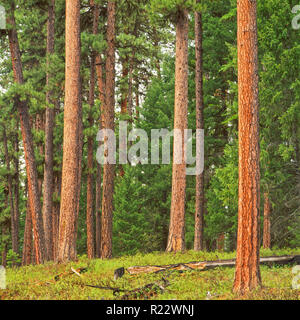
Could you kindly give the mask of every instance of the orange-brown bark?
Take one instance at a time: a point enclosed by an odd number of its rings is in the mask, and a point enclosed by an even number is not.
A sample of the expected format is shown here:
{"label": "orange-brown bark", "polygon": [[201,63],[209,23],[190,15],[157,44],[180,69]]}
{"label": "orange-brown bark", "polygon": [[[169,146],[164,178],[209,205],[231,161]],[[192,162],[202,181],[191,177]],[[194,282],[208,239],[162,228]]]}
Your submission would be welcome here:
{"label": "orange-brown bark", "polygon": [[174,119],[174,129],[178,129],[181,130],[181,139],[174,139],[174,145],[173,147],[175,155],[175,150],[182,149],[181,165],[174,162],[173,160],[172,191],[170,222],[167,249],[168,252],[175,251],[173,252],[182,251],[185,249],[185,202],[186,180],[186,165],[184,157],[184,129],[187,129],[188,90],[188,14],[186,10],[184,11],[179,11],[178,14],[176,28],[176,60],[175,83],[175,96]]}
{"label": "orange-brown bark", "polygon": [[238,24],[238,80],[239,102],[239,187],[238,220],[237,251],[235,279],[234,284],[234,291],[242,294],[259,286],[261,282],[259,263],[259,228],[260,184],[259,149],[259,112],[258,89],[258,59],[257,36],[256,7],[256,1],[244,0],[237,0]]}
{"label": "orange-brown bark", "polygon": [[[28,198],[30,202],[34,237],[35,259],[37,264],[43,263],[44,259],[45,245],[40,196],[38,181],[38,176],[34,152],[33,138],[30,125],[28,106],[26,101],[21,101],[19,96],[15,96],[15,101],[20,117],[20,121],[23,143],[27,177],[28,181]],[[11,27],[8,31],[9,41],[12,63],[14,77],[14,81],[19,84],[24,84],[22,65],[18,39],[14,14],[15,8],[14,2],[11,3],[11,11],[7,16],[7,22]]]}
{"label": "orange-brown bark", "polygon": [[59,229],[58,252],[57,261],[62,262],[76,259],[77,217],[78,219],[79,201],[81,174],[81,154],[82,140],[81,136],[82,130],[81,91],[80,68],[80,0],[66,0],[66,76],[65,95],[64,118],[63,160],[62,178],[60,214]]}

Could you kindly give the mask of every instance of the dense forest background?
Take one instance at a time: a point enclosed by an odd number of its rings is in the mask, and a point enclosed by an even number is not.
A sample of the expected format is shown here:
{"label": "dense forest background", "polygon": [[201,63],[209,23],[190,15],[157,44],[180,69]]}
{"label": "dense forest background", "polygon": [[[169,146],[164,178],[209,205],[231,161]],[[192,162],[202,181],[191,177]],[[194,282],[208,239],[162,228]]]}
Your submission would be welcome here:
{"label": "dense forest background", "polygon": [[[44,156],[46,95],[51,90],[55,115],[54,138],[54,210],[59,211],[62,156],[65,67],[64,63],[65,45],[65,1],[56,0],[55,11],[55,50],[47,64],[46,41],[47,35],[48,1],[18,0],[15,14],[24,74],[24,85],[14,84],[8,39],[5,32],[0,33],[0,192],[0,252],[8,251],[8,259],[19,260],[22,255],[27,207],[27,185],[20,126],[14,100],[16,93],[28,102],[40,184],[42,189],[45,160]],[[269,202],[271,209],[271,245],[276,248],[300,246],[300,51],[299,30],[293,30],[291,23],[294,16],[291,9],[298,4],[297,0],[258,1],[258,25],[261,173],[261,235],[263,231],[263,213]],[[206,250],[235,250],[236,244],[238,201],[238,116],[236,18],[236,1],[232,0],[203,1],[202,11],[203,29],[204,105],[205,133],[205,195],[204,240]],[[116,133],[120,120],[128,120],[132,127],[145,129],[150,134],[150,129],[161,128],[172,129],[174,112],[175,58],[175,30],[172,21],[158,15],[159,1],[130,0],[118,0],[116,20]],[[171,200],[172,176],[172,165],[123,165],[116,168],[113,223],[113,256],[165,250],[168,236]],[[86,223],[87,201],[87,179],[91,176],[95,182],[101,174],[101,168],[97,163],[95,157],[98,145],[96,138],[99,127],[101,95],[97,86],[94,94],[95,102],[92,106],[89,99],[91,52],[106,52],[106,6],[100,1],[94,1],[100,5],[99,34],[93,34],[93,14],[89,1],[81,1],[81,64],[83,115],[83,140],[82,174],[77,245],[78,255],[87,254],[87,230]],[[194,16],[190,13],[189,50],[189,85],[188,128],[196,129],[195,86],[195,53]],[[195,177],[188,175],[186,195],[186,248],[192,250],[194,238],[195,192]],[[14,198],[13,208],[18,211],[18,248],[12,248],[11,215],[12,204],[9,200],[9,182],[13,187]],[[93,196],[94,227],[96,223],[98,185],[93,183]],[[88,165],[88,141],[93,141],[93,168]],[[46,70],[51,73],[51,81],[46,85]],[[4,6],[10,6],[7,0],[1,1]],[[101,54],[102,63],[106,60],[105,54]]]}

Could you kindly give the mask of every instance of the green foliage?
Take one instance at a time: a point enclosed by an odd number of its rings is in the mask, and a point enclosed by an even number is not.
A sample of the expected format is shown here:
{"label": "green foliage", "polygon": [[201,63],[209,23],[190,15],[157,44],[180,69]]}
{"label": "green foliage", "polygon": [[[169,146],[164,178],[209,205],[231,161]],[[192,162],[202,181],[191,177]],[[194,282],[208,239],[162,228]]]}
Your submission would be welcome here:
{"label": "green foliage", "polygon": [[[122,267],[126,268],[138,265],[161,265],[195,261],[210,261],[220,259],[230,259],[235,257],[235,253],[209,252],[199,252],[189,251],[185,253],[170,254],[162,253],[138,254],[134,256],[125,256],[120,258],[108,260],[88,260],[85,256],[81,256],[79,261],[66,264],[45,263],[45,265],[33,266],[32,265],[20,268],[7,268],[7,289],[0,291],[0,300],[92,300],[113,300],[120,299],[120,296],[114,296],[112,291],[86,287],[85,284],[116,287],[128,290],[139,288],[150,283],[161,280],[162,274],[147,274],[131,275],[127,273],[121,278],[117,280],[113,280],[115,269]],[[232,293],[232,284],[234,277],[234,268],[220,268],[204,271],[196,271],[176,272],[169,274],[165,274],[170,283],[165,292],[156,294],[151,300],[204,300],[208,299],[217,300],[231,300],[235,299],[254,300],[299,300],[298,291],[291,288],[293,276],[290,266],[275,266],[271,268],[267,266],[262,266],[261,270],[263,281],[263,287],[245,296],[238,296]],[[299,253],[299,248],[293,250],[289,249],[281,250],[262,250],[262,256],[282,255]],[[86,272],[82,273],[80,278],[71,271],[71,267],[75,270],[79,268],[86,268]],[[58,281],[53,280],[58,275],[62,275]],[[209,291],[212,297],[206,296]],[[143,299],[141,296],[138,300]]]}

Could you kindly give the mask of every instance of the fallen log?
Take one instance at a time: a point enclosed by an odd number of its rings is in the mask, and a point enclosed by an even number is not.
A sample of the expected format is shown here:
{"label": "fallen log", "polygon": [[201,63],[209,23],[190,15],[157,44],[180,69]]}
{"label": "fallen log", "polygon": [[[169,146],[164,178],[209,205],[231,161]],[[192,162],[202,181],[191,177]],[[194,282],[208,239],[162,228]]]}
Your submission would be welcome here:
{"label": "fallen log", "polygon": [[[235,259],[229,259],[227,260],[206,261],[182,263],[166,265],[138,266],[129,267],[127,270],[131,275],[135,274],[146,273],[158,273],[170,270],[179,271],[186,271],[191,270],[196,271],[203,271],[211,269],[218,267],[235,267]],[[278,256],[264,257],[260,258],[260,264],[267,265],[272,265],[276,264],[283,265],[287,264],[300,263],[300,255],[289,255],[285,256]]]}

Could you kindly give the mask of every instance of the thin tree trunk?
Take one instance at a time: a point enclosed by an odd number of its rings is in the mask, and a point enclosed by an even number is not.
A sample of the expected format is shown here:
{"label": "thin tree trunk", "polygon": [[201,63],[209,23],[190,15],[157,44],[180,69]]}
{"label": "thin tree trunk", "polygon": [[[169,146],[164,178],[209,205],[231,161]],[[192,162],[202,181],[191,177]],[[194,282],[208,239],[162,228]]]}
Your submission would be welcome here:
{"label": "thin tree trunk", "polygon": [[[102,177],[101,166],[97,161],[97,169],[96,192],[96,205],[95,209],[96,215],[96,253],[96,257],[99,258],[101,257],[101,208],[102,190],[101,185]],[[105,87],[103,71],[103,61],[99,52],[96,56],[96,68],[97,78],[99,93],[99,97],[101,105],[101,113],[99,121],[99,129],[103,128],[104,117],[105,93]],[[99,16],[99,9],[97,5],[96,8],[98,11]],[[99,141],[99,146],[101,143]]]}
{"label": "thin tree trunk", "polygon": [[135,97],[135,106],[136,116],[136,120],[139,120],[139,109],[140,105],[139,96],[139,83],[140,82],[136,81]]}
{"label": "thin tree trunk", "polygon": [[[188,14],[187,10],[180,10],[178,13],[176,28],[176,59],[175,82],[175,94],[174,129],[179,129],[181,133],[181,138],[175,139],[173,148],[174,152],[172,183],[172,195],[171,206],[170,223],[167,249],[168,253],[172,251],[176,252],[185,250],[185,203],[186,181],[186,164],[184,154],[184,131],[187,127],[188,92]],[[181,150],[181,156],[175,156],[178,150]],[[180,164],[175,162],[181,162]]]}
{"label": "thin tree trunk", "polygon": [[98,162],[97,164],[96,193],[95,205],[96,219],[95,238],[95,253],[97,258],[100,258],[101,242],[101,195],[102,197],[101,188],[101,166]]}
{"label": "thin tree trunk", "polygon": [[10,163],[11,161],[8,149],[8,141],[6,133],[6,129],[4,125],[3,126],[3,141],[4,149],[5,161],[8,172],[7,181],[8,189],[8,193],[11,221],[11,233],[12,245],[12,249],[17,255],[18,253],[18,239],[17,228],[16,226],[18,222],[15,219],[14,201],[13,196],[13,183],[12,176],[10,170],[11,170]]}
{"label": "thin tree trunk", "polygon": [[[94,216],[93,199],[94,201],[93,192],[94,192],[93,187],[93,159],[94,139],[89,136],[88,139],[88,153],[87,166],[88,170],[87,181],[87,214],[86,218],[87,232],[87,250],[88,258],[90,259],[94,258],[95,253],[94,232]],[[89,103],[90,107],[89,122],[89,126],[92,127],[94,126],[94,120],[92,116],[92,109],[94,106],[95,84],[95,52],[92,52],[91,57],[91,62],[90,71],[91,69],[90,78]],[[94,5],[94,1],[91,1],[91,7],[93,7],[93,34],[96,35],[98,30],[99,11]]]}
{"label": "thin tree trunk", "polygon": [[[30,127],[28,108],[26,101],[20,101],[20,97],[16,95],[16,103],[20,117],[20,121],[23,140],[23,144],[25,156],[26,172],[27,170],[28,188],[29,198],[31,202],[32,219],[34,234],[34,242],[36,251],[36,255],[35,259],[37,264],[43,263],[44,259],[44,252],[45,245],[43,225],[41,208],[40,195],[38,185],[38,177],[34,152],[33,138]],[[24,84],[21,60],[15,21],[14,14],[15,7],[14,2],[12,2],[10,15],[9,13],[7,19],[8,24],[12,26],[8,31],[14,78],[15,82],[19,84]]]}
{"label": "thin tree trunk", "polygon": [[57,259],[58,249],[58,241],[59,227],[60,207],[60,203],[58,199],[60,198],[61,192],[61,173],[57,173],[55,177],[54,190],[54,194],[55,200],[53,203],[52,223],[53,225],[53,253],[54,261],[58,260]]}
{"label": "thin tree trunk", "polygon": [[25,223],[24,238],[23,248],[22,261],[22,266],[31,264],[32,256],[32,219],[30,207],[30,202],[28,198],[27,203],[27,207]]}
{"label": "thin tree trunk", "polygon": [[243,294],[248,291],[254,289],[261,284],[261,280],[259,264],[259,251],[260,247],[259,234],[260,182],[259,151],[259,111],[258,88],[258,57],[257,34],[256,7],[256,1],[244,0],[237,0],[238,24],[238,80],[239,102],[239,188],[238,221],[237,252],[236,267],[234,286],[234,291]]}
{"label": "thin tree trunk", "polygon": [[[46,101],[47,105],[46,109],[45,138],[45,156],[44,177],[43,210],[43,218],[45,234],[46,256],[47,260],[54,260],[53,249],[53,223],[52,219],[53,209],[53,191],[54,187],[53,167],[54,166],[53,157],[54,150],[53,145],[53,135],[55,116],[55,110],[53,106],[53,95],[49,87],[46,94]],[[49,70],[50,64],[50,57],[54,52],[54,45],[55,31],[54,27],[55,23],[55,0],[51,0],[48,10],[47,37],[47,68],[46,83],[48,87],[52,76]]]}
{"label": "thin tree trunk", "polygon": [[[19,208],[19,184],[20,186],[19,177],[19,160],[18,156],[19,150],[19,141],[18,130],[16,131],[14,142],[14,149],[15,153],[14,160],[14,168],[15,170],[13,188],[14,188],[13,192],[14,194],[13,199],[14,197],[14,212],[15,226],[15,230],[16,242],[17,242],[16,246],[18,249],[18,253],[19,251],[19,221],[20,217]],[[19,124],[17,121],[17,128],[19,128]]]}
{"label": "thin tree trunk", "polygon": [[62,183],[60,213],[58,249],[57,261],[64,262],[76,259],[77,221],[78,216],[81,174],[81,153],[82,141],[81,137],[82,129],[81,92],[80,63],[80,55],[81,51],[80,44],[80,0],[74,0],[72,1],[68,0],[66,2],[66,67],[65,71],[66,75],[64,115],[64,130],[63,153]]}
{"label": "thin tree trunk", "polygon": [[264,217],[263,236],[263,248],[268,249],[272,248],[271,247],[271,224],[270,220],[271,210],[271,206],[270,202],[269,195],[266,191],[266,193],[264,193]]}
{"label": "thin tree trunk", "polygon": [[[2,237],[3,237],[2,241],[3,245],[2,250],[1,264],[5,267],[7,266],[7,254],[8,248],[7,237],[9,234],[9,218],[8,220],[2,221]],[[4,193],[5,199],[4,207],[5,209],[8,207],[9,197],[7,190],[6,189]]]}
{"label": "thin tree trunk", "polygon": [[[114,118],[115,96],[115,25],[116,3],[113,1],[109,1],[108,6],[107,40],[108,44],[106,64],[106,96],[103,117],[103,128],[114,130]],[[104,164],[103,181],[102,217],[101,230],[101,258],[103,259],[112,257],[112,235],[113,201],[114,186],[115,166],[114,164]],[[107,140],[103,143],[107,144]]]}
{"label": "thin tree trunk", "polygon": [[[196,84],[196,129],[204,129],[204,112],[203,89],[203,56],[202,41],[203,37],[202,20],[202,14],[199,12],[195,12],[195,34],[196,74],[195,80]],[[204,223],[204,171],[200,175],[196,175],[196,192],[195,215],[195,227],[194,250],[199,251],[204,249],[203,235]],[[200,4],[200,0],[196,1]]]}

